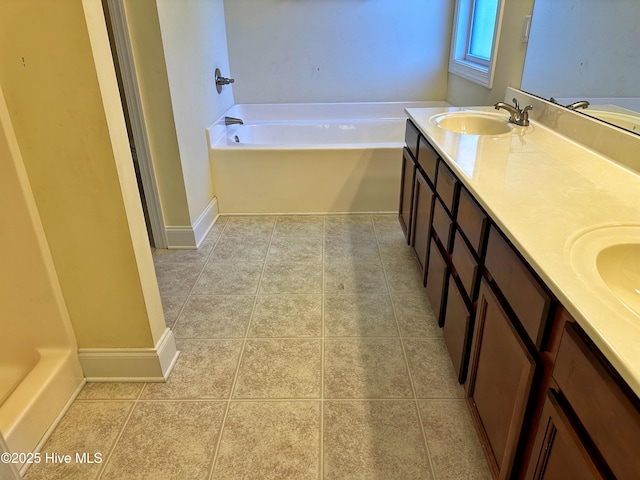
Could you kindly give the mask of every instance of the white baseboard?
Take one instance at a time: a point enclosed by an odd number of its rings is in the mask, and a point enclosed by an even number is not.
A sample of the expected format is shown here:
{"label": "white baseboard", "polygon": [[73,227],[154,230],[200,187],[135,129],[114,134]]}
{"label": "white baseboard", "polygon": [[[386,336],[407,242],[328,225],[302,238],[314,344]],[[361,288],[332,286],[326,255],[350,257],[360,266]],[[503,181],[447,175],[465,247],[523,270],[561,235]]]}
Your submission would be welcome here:
{"label": "white baseboard", "polygon": [[105,349],[83,348],[78,350],[79,361],[87,381],[96,382],[162,382],[167,379],[177,360],[179,353],[176,347],[174,335],[170,329],[166,329],[163,335],[154,348],[109,348]]}
{"label": "white baseboard", "polygon": [[218,207],[217,198],[214,197],[193,224],[192,226],[165,226],[168,248],[173,249],[196,249],[201,245],[214,223],[218,215]]}

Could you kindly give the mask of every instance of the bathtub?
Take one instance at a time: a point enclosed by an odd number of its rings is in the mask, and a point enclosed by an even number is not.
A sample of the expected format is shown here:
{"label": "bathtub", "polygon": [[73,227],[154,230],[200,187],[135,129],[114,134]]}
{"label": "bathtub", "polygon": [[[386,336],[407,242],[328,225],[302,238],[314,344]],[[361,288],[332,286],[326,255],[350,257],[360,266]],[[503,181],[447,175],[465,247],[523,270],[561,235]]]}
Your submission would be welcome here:
{"label": "bathtub", "polygon": [[[406,117],[403,109],[448,105],[444,102],[388,102],[384,103],[293,104],[242,104],[233,106],[207,130],[212,180],[220,214],[396,212],[398,207],[401,163]],[[224,117],[241,118],[245,124],[224,125]]]}

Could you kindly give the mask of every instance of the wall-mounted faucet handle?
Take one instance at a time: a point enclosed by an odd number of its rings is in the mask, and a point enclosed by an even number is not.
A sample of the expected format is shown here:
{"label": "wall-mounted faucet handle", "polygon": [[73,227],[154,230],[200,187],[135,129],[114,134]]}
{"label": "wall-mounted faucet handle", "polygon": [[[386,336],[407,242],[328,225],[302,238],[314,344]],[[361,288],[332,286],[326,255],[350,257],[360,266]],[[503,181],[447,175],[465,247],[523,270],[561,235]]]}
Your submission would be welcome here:
{"label": "wall-mounted faucet handle", "polygon": [[222,86],[234,83],[235,80],[233,78],[229,78],[221,76],[221,72],[219,68],[216,68],[214,75],[215,77],[216,91],[220,94],[222,90]]}

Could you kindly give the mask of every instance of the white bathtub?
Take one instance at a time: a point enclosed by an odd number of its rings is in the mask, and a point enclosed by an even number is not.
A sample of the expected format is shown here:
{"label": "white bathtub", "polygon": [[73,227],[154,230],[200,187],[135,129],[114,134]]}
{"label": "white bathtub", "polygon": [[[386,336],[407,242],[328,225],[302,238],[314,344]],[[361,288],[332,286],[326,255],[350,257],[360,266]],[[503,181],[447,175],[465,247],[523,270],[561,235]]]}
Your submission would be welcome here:
{"label": "white bathtub", "polygon": [[[234,105],[207,130],[209,140],[211,173],[220,213],[227,214],[272,213],[391,212],[397,210],[399,194],[401,161],[406,117],[403,109],[447,105],[443,102],[289,104]],[[245,124],[224,126],[224,117],[241,118]]]}

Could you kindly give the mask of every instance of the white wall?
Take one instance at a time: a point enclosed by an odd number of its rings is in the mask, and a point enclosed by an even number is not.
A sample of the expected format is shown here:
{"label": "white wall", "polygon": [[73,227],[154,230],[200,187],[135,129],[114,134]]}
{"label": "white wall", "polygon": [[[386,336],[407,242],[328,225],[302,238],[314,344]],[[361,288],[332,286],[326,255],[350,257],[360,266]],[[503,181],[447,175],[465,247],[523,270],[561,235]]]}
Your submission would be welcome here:
{"label": "white wall", "polygon": [[341,0],[308,1],[304,0],[224,0],[231,75],[237,80],[233,87],[236,103],[445,100],[447,86],[447,70],[453,2],[449,0]]}
{"label": "white wall", "polygon": [[640,86],[638,79],[640,60],[640,10],[638,0],[619,0],[613,1],[591,0],[536,0],[531,31],[531,35],[522,82],[522,89],[546,97],[640,97]]}
{"label": "white wall", "polygon": [[176,131],[190,218],[192,225],[205,210],[215,195],[211,179],[205,130],[227,109],[234,103],[232,91],[228,86],[220,96],[216,91],[214,77],[215,68],[219,67],[224,75],[229,72],[225,26],[223,0],[157,0],[157,7]]}

